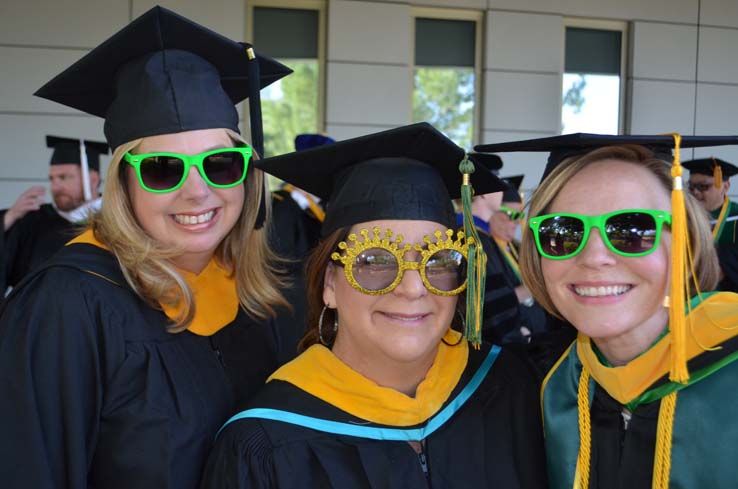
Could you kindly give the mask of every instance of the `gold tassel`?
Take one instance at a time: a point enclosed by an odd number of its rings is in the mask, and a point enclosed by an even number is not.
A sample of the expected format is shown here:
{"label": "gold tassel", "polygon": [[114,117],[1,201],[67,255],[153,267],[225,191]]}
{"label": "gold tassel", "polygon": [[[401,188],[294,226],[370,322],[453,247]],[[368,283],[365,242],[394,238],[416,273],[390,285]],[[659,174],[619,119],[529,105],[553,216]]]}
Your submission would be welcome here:
{"label": "gold tassel", "polygon": [[671,456],[673,425],[677,396],[677,392],[673,392],[662,398],[660,407],[657,427],[656,440],[652,486],[653,489],[669,489],[669,484],[671,461]]}
{"label": "gold tassel", "polygon": [[721,189],[723,182],[723,176],[722,167],[716,162],[714,156],[713,159],[714,166],[713,168],[714,186],[717,189]]}
{"label": "gold tassel", "polygon": [[466,338],[476,349],[480,348],[482,337],[483,304],[485,287],[487,257],[483,250],[473,219],[471,207],[473,196],[473,188],[470,183],[470,175],[476,170],[473,163],[466,154],[458,167],[463,176],[462,181],[461,195],[464,229],[465,236],[472,238],[468,249],[467,268],[466,311],[466,322],[464,334]]}
{"label": "gold tassel", "polygon": [[688,232],[682,174],[682,167],[680,161],[680,151],[681,135],[672,133],[675,142],[674,159],[671,173],[674,180],[674,185],[671,198],[672,202],[672,217],[671,276],[669,322],[671,333],[671,354],[670,381],[685,383],[690,379],[686,363],[686,318],[685,314],[687,273],[686,261]]}
{"label": "gold tassel", "polygon": [[574,480],[574,489],[589,489],[590,458],[591,448],[591,428],[589,398],[589,384],[590,374],[583,366],[579,381],[577,402],[578,406],[578,419],[580,443]]}

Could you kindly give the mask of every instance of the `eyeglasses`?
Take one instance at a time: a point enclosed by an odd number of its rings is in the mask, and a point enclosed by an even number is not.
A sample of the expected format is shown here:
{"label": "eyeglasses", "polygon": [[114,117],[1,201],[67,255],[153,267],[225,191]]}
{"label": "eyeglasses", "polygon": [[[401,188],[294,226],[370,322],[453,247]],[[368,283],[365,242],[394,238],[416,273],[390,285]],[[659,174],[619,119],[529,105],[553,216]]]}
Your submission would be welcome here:
{"label": "eyeglasses", "polygon": [[607,247],[613,252],[621,256],[632,257],[644,256],[653,252],[658,246],[663,224],[671,225],[671,215],[664,211],[640,209],[631,209],[618,211],[596,216],[588,216],[576,214],[550,214],[530,218],[529,225],[532,230],[539,253],[546,258],[554,260],[562,260],[574,257],[585,247],[592,227],[598,229]]}
{"label": "eyeglasses", "polygon": [[709,183],[695,183],[690,181],[689,183],[688,181],[688,187],[689,191],[698,191],[702,193],[706,192],[712,188],[714,187],[714,185]]}
{"label": "eyeglasses", "polygon": [[197,167],[201,176],[210,186],[218,188],[227,188],[236,186],[242,183],[246,176],[249,162],[252,156],[252,149],[248,147],[218,149],[194,155],[189,155],[170,153],[125,154],[123,159],[135,168],[139,182],[142,188],[150,192],[159,193],[171,192],[180,188],[186,179],[192,166]]}
{"label": "eyeglasses", "polygon": [[525,212],[516,210],[500,204],[499,212],[504,213],[510,220],[514,221],[518,221],[522,220],[525,216]]}
{"label": "eyeglasses", "polygon": [[[333,252],[330,258],[343,265],[346,278],[353,288],[368,295],[380,295],[388,293],[395,289],[400,283],[406,270],[417,270],[425,287],[434,294],[444,296],[452,296],[461,293],[466,287],[466,268],[469,245],[473,243],[473,238],[465,238],[464,232],[458,232],[456,239],[453,239],[454,230],[447,229],[445,234],[438,230],[435,234],[435,242],[428,236],[424,236],[425,246],[418,244],[403,244],[403,236],[398,234],[394,242],[390,241],[393,231],[386,230],[383,237],[379,228],[373,228],[373,237],[369,238],[369,231],[365,229],[359,231],[364,241],[359,241],[356,234],[349,235],[347,240],[352,246],[345,241],[340,242],[337,247],[345,253]],[[421,261],[405,261],[404,254],[413,249],[420,253]]]}

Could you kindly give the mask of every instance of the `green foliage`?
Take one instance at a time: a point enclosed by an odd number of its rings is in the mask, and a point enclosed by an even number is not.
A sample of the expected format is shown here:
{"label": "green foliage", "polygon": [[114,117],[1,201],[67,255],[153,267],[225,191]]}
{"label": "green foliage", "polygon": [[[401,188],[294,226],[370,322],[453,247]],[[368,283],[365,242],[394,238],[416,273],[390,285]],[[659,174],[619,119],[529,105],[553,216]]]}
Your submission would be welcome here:
{"label": "green foliage", "polygon": [[298,134],[318,131],[318,64],[316,60],[279,60],[295,72],[262,91],[262,106],[264,142],[266,156],[274,156],[294,151],[294,138]]}
{"label": "green foliage", "polygon": [[457,144],[464,148],[470,148],[472,144],[474,117],[474,75],[473,70],[466,68],[416,68],[415,75],[415,89],[413,93],[413,122],[427,121],[443,132]]}
{"label": "green foliage", "polygon": [[576,114],[580,113],[585,102],[585,98],[582,93],[587,83],[585,77],[585,75],[581,74],[579,80],[573,82],[566,92],[563,97],[563,106],[569,106],[573,108],[573,112]]}

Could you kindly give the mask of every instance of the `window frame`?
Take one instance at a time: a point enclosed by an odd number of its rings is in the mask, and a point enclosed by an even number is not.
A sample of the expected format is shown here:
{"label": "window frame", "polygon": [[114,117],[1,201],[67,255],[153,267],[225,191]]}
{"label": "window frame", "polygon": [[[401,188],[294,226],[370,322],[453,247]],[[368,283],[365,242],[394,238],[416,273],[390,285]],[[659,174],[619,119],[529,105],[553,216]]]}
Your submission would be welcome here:
{"label": "window frame", "polygon": [[[246,6],[246,23],[245,30],[247,39],[253,42],[254,34],[254,8],[296,9],[301,10],[318,10],[318,100],[316,118],[317,122],[316,133],[326,133],[326,122],[325,118],[326,110],[326,36],[327,22],[326,16],[327,8],[327,0],[250,0]],[[255,50],[259,51],[259,46],[255,46]]]}
{"label": "window frame", "polygon": [[[620,77],[619,104],[618,113],[619,117],[618,124],[618,134],[624,134],[628,125],[627,122],[628,117],[626,99],[629,92],[628,87],[629,81],[628,71],[629,63],[628,65],[629,26],[627,21],[618,21],[591,19],[575,18],[564,18],[564,30],[561,60],[561,75],[559,79],[559,91],[560,97],[563,91],[563,79],[566,72],[566,29],[570,27],[595,30],[617,31],[621,32],[620,66]],[[562,134],[563,128],[563,106],[561,98],[559,101],[559,134]]]}
{"label": "window frame", "polygon": [[[471,21],[475,22],[475,50],[473,71],[474,75],[474,88],[475,98],[473,118],[472,146],[479,143],[482,132],[481,128],[482,108],[483,104],[482,81],[483,70],[482,66],[484,43],[484,11],[476,10],[423,7],[411,7],[410,16],[410,22],[411,44],[409,66],[409,80],[411,97],[409,103],[409,110],[412,118],[412,109],[414,89],[415,57],[416,19],[421,18],[445,20],[452,20]],[[450,66],[447,68],[456,68]]]}

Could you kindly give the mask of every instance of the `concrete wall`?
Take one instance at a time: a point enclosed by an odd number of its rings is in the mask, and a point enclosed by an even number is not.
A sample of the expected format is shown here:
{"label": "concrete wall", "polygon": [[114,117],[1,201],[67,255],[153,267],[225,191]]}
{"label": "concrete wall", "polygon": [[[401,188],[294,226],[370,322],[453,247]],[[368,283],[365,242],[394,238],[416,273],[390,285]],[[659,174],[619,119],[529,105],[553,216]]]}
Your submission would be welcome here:
{"label": "concrete wall", "polygon": [[[565,22],[567,18],[627,21],[630,30],[625,115],[627,133],[738,134],[734,113],[738,113],[738,3],[734,0],[557,0],[428,0],[411,2],[395,0],[328,0],[325,116],[326,132],[338,140],[411,122],[412,8],[416,6],[462,8],[485,12],[480,143],[557,135],[560,131],[561,77],[563,69]],[[32,96],[34,90],[156,2],[140,0],[5,0],[0,6],[0,61],[3,67],[0,88],[0,207],[8,207],[25,187],[45,180],[50,152],[44,148],[44,134],[102,139],[102,121]],[[246,6],[243,0],[168,0],[160,3],[235,39],[244,39]],[[526,173],[525,188],[535,185],[543,168],[543,154],[505,154],[506,173]],[[696,156],[713,154],[738,162],[738,147],[695,151]]]}

